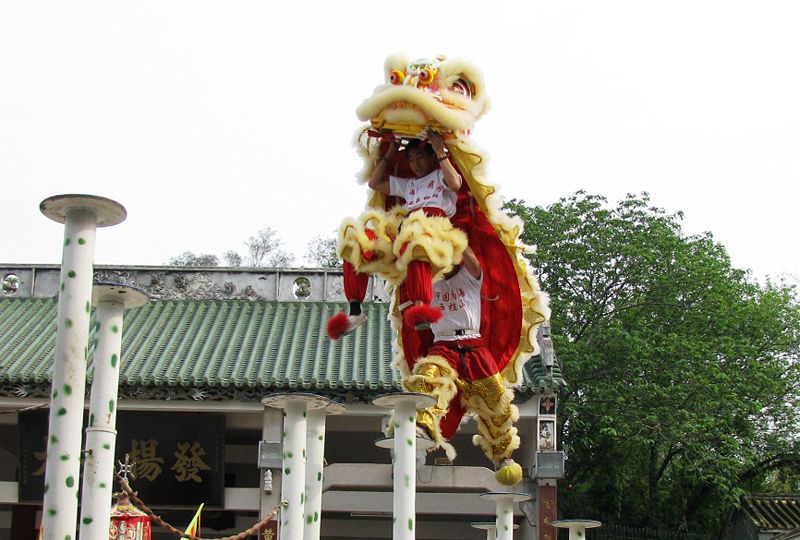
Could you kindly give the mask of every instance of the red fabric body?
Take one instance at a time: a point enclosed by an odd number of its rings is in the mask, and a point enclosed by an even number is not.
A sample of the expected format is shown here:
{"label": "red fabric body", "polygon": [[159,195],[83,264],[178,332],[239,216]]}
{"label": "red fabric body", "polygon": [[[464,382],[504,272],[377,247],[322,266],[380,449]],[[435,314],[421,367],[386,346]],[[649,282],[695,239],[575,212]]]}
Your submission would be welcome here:
{"label": "red fabric body", "polygon": [[[520,330],[522,326],[522,302],[519,284],[513,260],[488,219],[472,197],[468,184],[465,180],[458,194],[456,214],[450,218],[451,223],[468,235],[470,246],[481,264],[483,275],[481,333],[500,371],[504,369],[516,351],[520,341]],[[420,332],[404,325],[401,335],[404,352],[409,369],[413,368],[416,359],[425,355],[433,340],[432,333],[428,330]],[[403,177],[412,177],[404,152],[398,152],[388,169],[391,175]],[[387,210],[400,203],[402,199],[389,196],[384,203]],[[402,286],[399,292],[399,300],[401,304],[411,298]],[[384,142],[381,147],[384,153],[388,145]],[[454,167],[459,168],[451,161]]]}
{"label": "red fabric body", "polygon": [[406,292],[410,300],[415,301],[421,301],[426,304],[429,304],[432,298],[432,280],[430,264],[425,261],[414,260],[410,262],[407,268],[405,282]]}
{"label": "red fabric body", "polygon": [[343,261],[343,282],[345,294],[348,301],[356,301],[363,302],[367,290],[369,278],[368,274],[358,273],[350,262]]}
{"label": "red fabric body", "polygon": [[[428,351],[428,355],[436,355],[445,358],[450,366],[458,373],[459,378],[474,381],[485,379],[498,373],[497,365],[489,349],[483,345],[482,338],[434,342]],[[448,412],[440,422],[443,437],[449,440],[455,435],[465,411],[461,403],[461,392],[460,389],[451,401]],[[471,349],[463,351],[459,350],[460,346]]]}

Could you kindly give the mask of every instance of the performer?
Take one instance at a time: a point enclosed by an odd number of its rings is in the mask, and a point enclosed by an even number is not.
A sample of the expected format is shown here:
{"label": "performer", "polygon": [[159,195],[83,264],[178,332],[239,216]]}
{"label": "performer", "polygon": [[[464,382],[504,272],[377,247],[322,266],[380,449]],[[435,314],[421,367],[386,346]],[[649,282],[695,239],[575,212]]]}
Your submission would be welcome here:
{"label": "performer", "polygon": [[[489,108],[481,73],[468,62],[440,57],[414,60],[401,55],[391,55],[384,64],[384,80],[358,108],[355,114],[368,125],[359,128],[355,145],[365,164],[357,179],[370,185],[365,212],[355,218],[346,218],[340,228],[337,252],[344,262],[344,292],[350,304],[349,315],[341,312],[328,321],[328,334],[336,339],[367,321],[361,305],[366,295],[369,274],[384,279],[391,297],[388,316],[393,330],[393,350],[404,387],[436,396],[436,405],[419,413],[418,423],[453,460],[456,451],[447,441],[453,437],[465,412],[477,414],[479,433],[473,439],[496,465],[498,481],[511,486],[521,479],[521,468],[510,458],[520,442],[513,424],[518,415],[511,388],[523,383],[523,365],[539,351],[535,331],[549,316],[546,294],[542,292],[525,256],[526,247],[521,241],[522,221],[505,213],[497,188],[486,176],[486,154],[469,140],[474,124]],[[428,139],[425,145],[415,141],[405,150],[396,144],[397,137],[405,140]],[[456,197],[454,215],[447,209],[453,193]],[[468,238],[471,251],[460,267]],[[424,190],[434,189],[423,194],[416,184],[425,177]]]}
{"label": "performer", "polygon": [[[402,286],[407,308],[402,315],[406,324],[419,330],[426,329],[441,317],[441,311],[430,305],[433,279],[430,262],[425,248],[420,258],[410,252],[411,257],[404,257],[406,249],[419,245],[421,239],[430,243],[432,239],[438,240],[431,227],[445,238],[457,258],[466,243],[466,235],[451,226],[449,220],[456,212],[457,194],[462,184],[461,176],[449,160],[449,153],[441,134],[428,130],[427,140],[411,139],[404,148],[408,165],[414,176],[409,178],[387,174],[399,151],[399,143],[389,131],[383,135],[390,141],[367,182],[370,188],[384,195],[400,197],[405,201],[403,207],[408,214],[396,226],[396,231],[389,240],[393,244],[391,256],[399,263],[395,273],[404,276]],[[366,315],[360,310],[368,284],[368,273],[358,271],[352,262],[344,259],[344,289],[350,306],[349,315],[340,314],[329,320],[328,333],[334,340],[351,332],[366,322]],[[376,255],[374,251],[360,249],[356,263],[371,263]],[[361,232],[371,240],[376,240],[376,232],[365,228]],[[405,233],[400,235],[401,225],[406,227]]]}
{"label": "performer", "polygon": [[430,326],[435,340],[426,355],[415,362],[410,376],[404,382],[405,387],[411,391],[429,394],[437,398],[437,403],[431,408],[418,410],[417,422],[436,443],[436,447],[441,447],[454,456],[454,451],[447,441],[454,436],[464,414],[468,412],[477,416],[479,434],[474,436],[473,442],[481,447],[488,458],[494,463],[498,482],[507,485],[514,485],[522,479],[522,468],[511,458],[513,451],[519,447],[520,441],[513,423],[519,418],[518,410],[512,403],[513,391],[507,387],[493,356],[484,343],[480,332],[481,318],[481,290],[483,278],[480,264],[471,249],[467,248],[463,255],[463,262],[443,280],[433,285],[433,305],[443,312],[442,318]]}

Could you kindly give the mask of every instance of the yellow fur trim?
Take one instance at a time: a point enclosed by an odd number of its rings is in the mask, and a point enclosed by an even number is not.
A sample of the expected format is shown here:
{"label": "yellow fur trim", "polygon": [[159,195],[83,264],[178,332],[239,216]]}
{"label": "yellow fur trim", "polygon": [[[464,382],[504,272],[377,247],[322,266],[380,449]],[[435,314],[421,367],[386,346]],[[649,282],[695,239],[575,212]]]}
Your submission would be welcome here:
{"label": "yellow fur trim", "polygon": [[473,443],[480,446],[486,455],[496,463],[510,456],[513,451],[519,447],[520,442],[514,423],[519,419],[519,409],[512,403],[514,395],[512,390],[504,386],[500,374],[478,381],[457,381],[462,391],[462,400],[466,408],[477,417],[478,434],[473,437]]}
{"label": "yellow fur trim", "polygon": [[[357,271],[366,274],[378,274],[389,282],[395,285],[401,284],[405,276],[397,267],[395,257],[393,253],[393,243],[406,212],[402,207],[396,207],[387,212],[377,209],[373,209],[364,213],[357,219],[348,218],[343,221],[340,227],[337,252],[342,259],[352,264]],[[363,257],[363,252],[373,252],[374,258],[368,260]],[[375,234],[376,238],[372,240],[367,234],[368,230]]]}
{"label": "yellow fur trim", "polygon": [[443,357],[437,356],[428,356],[420,359],[416,362],[410,376],[404,379],[403,384],[407,390],[430,394],[437,398],[436,406],[446,413],[451,401],[456,395],[458,391],[455,381],[457,374]]}
{"label": "yellow fur trim", "polygon": [[[397,266],[400,271],[404,273],[411,262],[415,260],[423,260],[430,263],[433,281],[438,281],[460,261],[467,244],[467,237],[461,230],[454,228],[448,219],[444,217],[428,217],[421,211],[414,211],[404,221],[400,232],[394,244],[393,251],[398,260]],[[400,253],[405,245],[405,250]]]}
{"label": "yellow fur trim", "polygon": [[492,462],[496,464],[510,457],[513,453],[520,445],[520,440],[516,428],[512,428],[508,433],[501,437],[494,439],[489,439],[480,434],[474,435],[472,441],[475,446],[480,446],[484,453]]}
{"label": "yellow fur trim", "polygon": [[418,360],[410,374],[404,377],[403,386],[408,390],[424,393],[434,396],[437,400],[435,405],[425,409],[417,409],[417,423],[427,428],[435,444],[433,449],[443,448],[451,461],[456,457],[455,449],[442,436],[440,425],[442,418],[447,414],[451,401],[456,395],[458,391],[455,381],[457,374],[444,358],[437,356],[428,356]]}

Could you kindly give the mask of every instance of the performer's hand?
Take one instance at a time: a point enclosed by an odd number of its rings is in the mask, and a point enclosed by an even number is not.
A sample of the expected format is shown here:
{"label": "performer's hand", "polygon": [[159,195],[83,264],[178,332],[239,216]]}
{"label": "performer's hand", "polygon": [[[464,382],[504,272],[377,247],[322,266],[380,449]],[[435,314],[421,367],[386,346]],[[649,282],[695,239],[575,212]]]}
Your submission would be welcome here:
{"label": "performer's hand", "polygon": [[394,134],[392,130],[388,129],[381,129],[380,132],[380,137],[381,141],[386,142],[391,142],[395,140]]}
{"label": "performer's hand", "polygon": [[427,139],[432,146],[436,155],[440,157],[446,154],[447,152],[444,141],[442,135],[434,131],[430,130],[427,133]]}
{"label": "performer's hand", "polygon": [[398,150],[398,143],[396,139],[392,138],[388,145],[384,154],[385,159],[391,159]]}

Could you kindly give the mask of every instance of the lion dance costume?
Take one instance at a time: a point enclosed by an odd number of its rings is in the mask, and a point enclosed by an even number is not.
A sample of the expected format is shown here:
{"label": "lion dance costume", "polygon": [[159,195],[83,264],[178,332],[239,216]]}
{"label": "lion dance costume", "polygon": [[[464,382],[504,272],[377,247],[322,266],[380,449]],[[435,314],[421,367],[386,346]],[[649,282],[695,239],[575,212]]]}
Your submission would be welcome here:
{"label": "lion dance costume", "polygon": [[[520,442],[514,423],[518,417],[512,389],[522,381],[522,365],[537,352],[536,328],[549,317],[546,294],[542,293],[523,255],[527,248],[520,243],[521,221],[504,214],[496,188],[485,178],[484,153],[469,142],[470,131],[488,107],[481,74],[467,62],[441,58],[412,61],[395,54],[385,61],[385,81],[357,110],[358,118],[371,124],[358,132],[357,145],[366,165],[359,175],[363,182],[370,177],[386,147],[387,132],[397,139],[424,138],[428,129],[442,134],[450,153],[448,158],[464,180],[457,195],[456,212],[449,218],[416,211],[409,214],[398,198],[371,191],[366,212],[357,219],[346,219],[340,228],[338,251],[345,263],[345,292],[349,300],[364,300],[367,276],[374,273],[385,279],[392,290],[391,323],[396,336],[397,365],[407,390],[429,394],[437,399],[431,408],[418,410],[417,423],[451,459],[456,452],[448,440],[454,436],[464,414],[477,416],[478,434],[472,439],[495,465],[498,481],[511,486],[521,479],[521,468],[510,459]],[[478,286],[479,318],[471,329],[460,329],[461,337],[435,343],[433,333],[405,322],[401,312],[417,300],[430,301],[433,294],[448,295],[438,284],[459,265],[467,242],[480,263],[482,276]],[[397,177],[412,177],[404,151],[395,153],[388,172]],[[336,338],[347,331],[347,316],[340,314],[329,322],[329,333]],[[427,263],[429,274],[411,281],[411,272],[419,262]],[[433,306],[444,307],[441,296],[432,302]],[[432,288],[423,281],[438,283]]]}

